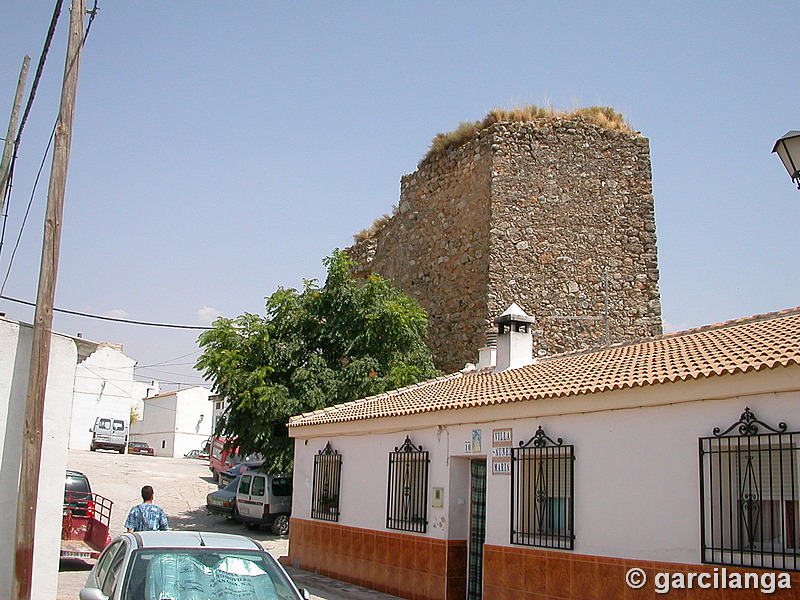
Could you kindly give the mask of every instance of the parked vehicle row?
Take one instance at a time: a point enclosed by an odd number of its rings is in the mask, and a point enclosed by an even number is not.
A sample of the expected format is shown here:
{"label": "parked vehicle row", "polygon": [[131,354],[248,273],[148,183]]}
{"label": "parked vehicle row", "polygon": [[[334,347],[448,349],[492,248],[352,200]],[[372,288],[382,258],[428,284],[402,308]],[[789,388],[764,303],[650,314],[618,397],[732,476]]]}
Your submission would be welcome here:
{"label": "parked vehicle row", "polygon": [[292,477],[285,475],[272,475],[257,471],[248,471],[234,478],[225,488],[207,494],[207,511],[211,514],[216,514],[237,520],[244,523],[246,527],[254,529],[268,525],[276,535],[288,535],[291,511]]}
{"label": "parked vehicle row", "polygon": [[217,438],[212,441],[211,448],[211,454],[209,458],[209,467],[219,486],[223,487],[240,475],[249,470],[256,470],[263,465],[263,461],[259,455],[242,455],[238,447],[229,446],[224,438]]}

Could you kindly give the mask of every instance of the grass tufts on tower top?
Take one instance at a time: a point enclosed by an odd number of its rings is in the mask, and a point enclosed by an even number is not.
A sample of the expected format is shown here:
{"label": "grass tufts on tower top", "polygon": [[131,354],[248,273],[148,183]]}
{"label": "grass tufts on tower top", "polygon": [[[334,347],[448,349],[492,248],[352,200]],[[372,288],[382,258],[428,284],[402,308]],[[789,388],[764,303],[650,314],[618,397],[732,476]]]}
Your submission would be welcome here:
{"label": "grass tufts on tower top", "polygon": [[595,125],[612,130],[618,130],[632,133],[632,129],[621,114],[609,107],[602,107],[596,106],[565,111],[560,111],[550,107],[544,108],[530,105],[509,109],[496,108],[489,112],[482,120],[462,122],[455,130],[447,133],[439,133],[433,138],[429,150],[421,161],[443,154],[449,149],[458,147],[471,140],[482,130],[496,123],[507,122],[544,122],[558,118],[562,119],[581,118]]}

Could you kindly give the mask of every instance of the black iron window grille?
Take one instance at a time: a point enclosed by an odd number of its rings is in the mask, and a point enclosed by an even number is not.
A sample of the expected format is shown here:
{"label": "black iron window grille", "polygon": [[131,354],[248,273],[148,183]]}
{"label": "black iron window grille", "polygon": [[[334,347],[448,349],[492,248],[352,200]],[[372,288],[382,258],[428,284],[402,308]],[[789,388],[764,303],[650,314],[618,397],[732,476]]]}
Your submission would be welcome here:
{"label": "black iron window grille", "polygon": [[427,524],[427,498],[429,455],[428,451],[424,451],[421,446],[415,446],[407,435],[403,445],[389,453],[389,466],[387,500],[387,511],[386,528],[416,532],[426,532]]}
{"label": "black iron window grille", "polygon": [[574,445],[564,445],[561,437],[554,441],[546,435],[540,425],[534,436],[526,443],[520,442],[520,448],[512,448],[511,475],[511,544],[567,549],[574,549]]}
{"label": "black iron window grille", "polygon": [[787,432],[786,422],[772,427],[757,419],[747,407],[739,420],[723,431],[715,427],[712,436],[699,439],[700,471],[702,561],[706,563],[800,571],[800,516],[798,486],[800,479],[798,447],[800,442],[800,432]]}
{"label": "black iron window grille", "polygon": [[330,441],[314,458],[314,466],[312,496],[311,518],[338,522],[339,516],[339,503],[342,456],[330,446]]}

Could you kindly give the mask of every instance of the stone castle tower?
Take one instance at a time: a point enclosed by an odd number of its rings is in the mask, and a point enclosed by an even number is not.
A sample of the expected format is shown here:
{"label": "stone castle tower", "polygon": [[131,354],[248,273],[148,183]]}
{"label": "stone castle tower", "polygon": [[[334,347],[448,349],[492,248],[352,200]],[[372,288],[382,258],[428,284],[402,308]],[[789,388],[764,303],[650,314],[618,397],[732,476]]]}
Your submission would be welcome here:
{"label": "stone castle tower", "polygon": [[479,348],[485,346],[492,319],[516,301],[534,319],[534,354],[542,356],[657,335],[662,332],[654,214],[648,140],[637,133],[604,128],[579,117],[552,117],[526,122],[500,122],[484,128],[463,145],[424,159],[415,172],[402,178],[398,211],[373,236],[347,249],[356,262],[355,275],[364,276],[375,273],[392,280],[427,309],[430,324],[428,342],[440,367],[449,373],[477,360]]}

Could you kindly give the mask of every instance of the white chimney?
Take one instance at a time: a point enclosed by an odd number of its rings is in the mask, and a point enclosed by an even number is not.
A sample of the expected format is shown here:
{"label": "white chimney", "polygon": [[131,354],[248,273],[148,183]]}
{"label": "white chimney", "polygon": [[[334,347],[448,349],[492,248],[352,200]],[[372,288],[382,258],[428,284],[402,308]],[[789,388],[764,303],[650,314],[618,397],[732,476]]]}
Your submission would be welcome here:
{"label": "white chimney", "polygon": [[496,361],[495,373],[528,365],[536,362],[533,356],[533,345],[531,329],[531,325],[535,322],[534,318],[526,314],[515,302],[501,315],[493,321],[498,325]]}
{"label": "white chimney", "polygon": [[479,349],[479,359],[476,367],[478,370],[496,366],[496,347],[497,343],[496,338],[497,334],[495,330],[490,330],[485,333],[487,341],[487,345],[484,347]]}

